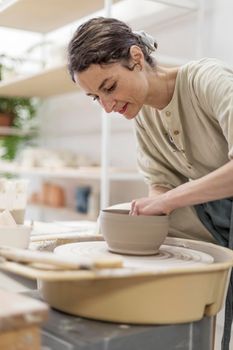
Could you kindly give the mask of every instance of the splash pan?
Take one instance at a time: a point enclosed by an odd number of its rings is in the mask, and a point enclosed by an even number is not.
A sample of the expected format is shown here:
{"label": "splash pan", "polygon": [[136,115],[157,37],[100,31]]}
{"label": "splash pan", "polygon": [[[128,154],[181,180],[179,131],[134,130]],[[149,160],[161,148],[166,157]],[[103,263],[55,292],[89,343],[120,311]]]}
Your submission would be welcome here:
{"label": "splash pan", "polygon": [[[201,319],[204,315],[213,316],[220,310],[225,300],[231,268],[233,264],[233,251],[208,243],[181,239],[167,238],[164,245],[160,249],[159,254],[148,257],[122,255],[125,267],[118,269],[107,269],[96,271],[88,271],[81,273],[60,276],[52,280],[41,280],[40,285],[43,298],[53,307],[71,314],[99,320],[135,324],[164,324],[189,322]],[[74,255],[82,257],[98,256],[107,252],[107,246],[105,242],[81,242],[57,247],[55,253],[57,254]]]}
{"label": "splash pan", "polygon": [[[123,323],[142,324],[162,324],[191,322],[201,319],[204,315],[212,316],[218,313],[224,303],[233,261],[233,251],[210,243],[172,238],[167,238],[157,254],[153,256],[143,256],[115,255],[122,258],[123,267],[113,268],[98,268],[61,270],[22,264],[11,261],[0,260],[0,268],[32,279],[37,279],[41,295],[52,307],[71,314],[99,320]],[[92,241],[87,237],[86,241],[59,246],[55,250],[55,254],[61,254],[78,257],[83,261],[93,262],[98,257],[115,254],[108,252],[106,243],[102,241]]]}

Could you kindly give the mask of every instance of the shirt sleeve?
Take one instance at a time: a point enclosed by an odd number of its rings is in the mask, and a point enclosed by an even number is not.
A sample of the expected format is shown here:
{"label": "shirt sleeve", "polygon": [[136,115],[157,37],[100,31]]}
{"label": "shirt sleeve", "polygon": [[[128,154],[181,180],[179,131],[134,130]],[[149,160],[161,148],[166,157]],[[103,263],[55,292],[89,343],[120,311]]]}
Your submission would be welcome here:
{"label": "shirt sleeve", "polygon": [[200,103],[203,107],[208,115],[213,117],[219,124],[222,130],[224,136],[228,144],[228,158],[233,160],[233,70],[228,67],[219,61],[218,60],[210,59],[198,71],[193,80],[195,92]]}
{"label": "shirt sleeve", "polygon": [[137,143],[137,158],[138,168],[140,172],[143,176],[145,181],[148,185],[157,185],[166,187],[171,189],[176,187],[185,182],[187,182],[187,178],[182,175],[176,171],[176,169],[171,167],[161,153],[151,141],[146,132],[146,131],[140,123],[138,119],[135,119],[135,128]]}

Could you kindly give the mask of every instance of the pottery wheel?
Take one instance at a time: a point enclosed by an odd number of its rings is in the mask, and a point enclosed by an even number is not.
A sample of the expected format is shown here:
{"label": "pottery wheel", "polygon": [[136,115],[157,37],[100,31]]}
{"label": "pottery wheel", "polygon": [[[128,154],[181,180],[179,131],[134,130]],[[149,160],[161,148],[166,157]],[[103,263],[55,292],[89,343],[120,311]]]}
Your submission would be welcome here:
{"label": "pottery wheel", "polygon": [[[149,268],[167,269],[176,267],[195,266],[214,263],[214,258],[210,255],[200,251],[187,248],[170,245],[162,245],[157,254],[149,256],[143,256],[121,255],[124,267],[129,268],[142,268],[151,269]],[[85,259],[86,258],[90,259],[104,256],[105,258],[108,256],[120,256],[109,251],[106,242],[79,242],[58,246],[54,251],[56,254]]]}

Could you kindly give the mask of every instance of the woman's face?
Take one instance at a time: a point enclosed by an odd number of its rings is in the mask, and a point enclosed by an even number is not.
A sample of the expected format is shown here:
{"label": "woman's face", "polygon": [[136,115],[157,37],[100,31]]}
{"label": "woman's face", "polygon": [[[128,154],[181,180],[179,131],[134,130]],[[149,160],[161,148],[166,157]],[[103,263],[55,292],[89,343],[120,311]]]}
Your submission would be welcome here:
{"label": "woman's face", "polygon": [[135,67],[132,71],[123,66],[120,62],[106,65],[93,64],[86,70],[80,73],[75,73],[74,76],[75,80],[86,93],[89,96],[94,100],[97,100],[107,113],[114,112],[118,112],[128,119],[133,119],[138,114],[144,103],[146,98],[148,87],[147,80],[145,74],[141,68],[140,64],[131,65]]}

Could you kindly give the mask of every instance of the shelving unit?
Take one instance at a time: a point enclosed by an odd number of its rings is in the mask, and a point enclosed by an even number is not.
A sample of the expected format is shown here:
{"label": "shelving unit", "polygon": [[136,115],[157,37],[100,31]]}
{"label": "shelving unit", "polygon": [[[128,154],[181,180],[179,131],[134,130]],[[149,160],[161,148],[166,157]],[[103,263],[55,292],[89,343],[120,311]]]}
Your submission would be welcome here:
{"label": "shelving unit", "polygon": [[45,34],[79,19],[93,12],[100,10],[103,6],[103,0],[82,1],[66,0],[39,0],[12,0],[14,1],[4,0],[0,7],[0,26],[2,26]]}
{"label": "shelving unit", "polygon": [[49,216],[51,221],[56,220],[58,216],[60,221],[66,220],[68,216],[70,220],[91,220],[95,221],[96,217],[92,215],[88,214],[79,213],[73,209],[66,207],[53,207],[40,204],[35,204],[29,203],[27,206],[27,211],[34,212],[38,212],[40,213],[40,217],[42,221],[47,221],[46,219],[46,215]]}
{"label": "shelving unit", "polygon": [[15,79],[4,81],[0,83],[0,96],[9,96],[30,97],[34,97],[34,96],[42,98],[74,91],[78,91],[78,85],[74,84],[69,76],[66,64],[47,69],[35,74],[29,76],[19,77]]}
{"label": "shelving unit", "polygon": [[[32,75],[21,77],[1,82],[0,83],[0,96],[7,96],[32,97],[37,97],[44,98],[56,95],[79,91],[79,88],[77,84],[73,83],[68,73],[66,64],[55,67],[46,69]],[[164,64],[164,65],[169,66],[176,64],[180,65],[186,63],[186,59],[178,59],[174,57],[170,57],[161,55],[158,55],[158,60]]]}
{"label": "shelving unit", "polygon": [[198,5],[197,0],[150,0],[150,1],[158,3],[161,3],[165,5],[176,7],[193,10],[197,10],[198,9]]}
{"label": "shelving unit", "polygon": [[[26,0],[13,1],[12,4],[4,9],[0,12],[0,26],[10,26],[15,28],[46,33],[80,18],[86,15],[101,9],[104,4],[103,0],[82,2],[70,0],[69,1],[61,0],[57,1],[55,10],[53,0],[39,2],[34,0],[29,2]],[[78,91],[78,86],[72,82],[67,71],[66,63],[59,66],[43,70],[37,73],[28,76],[20,77],[0,83],[0,96],[24,96],[29,97],[36,96],[42,98],[65,93]],[[197,11],[197,2],[193,0],[151,0],[149,1],[193,11]],[[158,55],[158,61],[167,66],[175,64],[184,64],[188,60],[172,57],[162,56]],[[46,8],[47,15],[44,19],[44,8]],[[41,23],[43,23],[43,28],[41,28]],[[116,0],[112,2],[116,4]],[[62,8],[64,10],[61,15]],[[35,12],[36,16],[32,16]],[[12,21],[15,24],[11,25]],[[45,7],[42,6],[44,2]]]}
{"label": "shelving unit", "polygon": [[5,136],[23,136],[28,136],[34,134],[34,133],[31,129],[30,131],[24,130],[19,129],[15,127],[2,127],[4,126],[0,127],[0,137],[4,135]]}
{"label": "shelving unit", "polygon": [[[69,168],[56,169],[52,168],[38,168],[40,167],[30,168],[23,167],[10,163],[0,162],[0,173],[6,173],[14,175],[34,176],[46,178],[63,178],[76,179],[97,180],[101,180],[101,168],[92,166],[92,167]],[[109,168],[109,175],[111,180],[124,181],[124,180],[137,181],[142,179],[141,175],[136,172],[131,170],[114,168]]]}
{"label": "shelving unit", "polygon": [[[57,0],[54,7],[54,0],[43,0],[39,1],[35,0],[3,0],[0,9],[0,26],[4,26],[19,29],[36,32],[44,34],[77,20],[91,13],[98,11],[105,5],[106,10],[111,11],[111,5],[120,1],[118,0],[106,1],[100,0],[87,1],[83,2],[70,0]],[[77,91],[77,85],[73,84],[67,72],[66,63],[62,65],[44,70],[35,74],[10,80],[0,83],[0,96],[25,96],[29,97],[33,96],[44,97],[60,94],[68,92]],[[151,2],[158,3],[171,7],[184,9],[192,11],[196,11],[200,8],[198,5],[199,1],[195,0],[150,0]],[[173,57],[158,56],[159,61],[166,65],[181,64],[187,61]]]}
{"label": "shelving unit", "polygon": [[[0,26],[2,26],[45,34],[75,21],[90,14],[102,9],[105,5],[105,13],[109,8],[111,12],[111,5],[116,3],[120,0],[113,0],[110,2],[102,0],[82,1],[66,0],[68,1],[60,0],[56,0],[56,7],[54,4],[54,0],[39,0],[41,1],[33,0],[3,0],[3,1],[0,7]],[[149,0],[152,2],[159,3],[173,7],[190,10],[198,10],[198,3],[194,0]]]}
{"label": "shelving unit", "polygon": [[[11,1],[6,1],[7,5],[0,10],[0,26],[5,26],[20,29],[38,32],[44,34],[79,19],[104,7],[106,17],[111,16],[111,5],[118,1],[104,0],[83,1],[63,0],[56,0],[56,7],[53,0],[44,0],[40,1],[34,0],[29,1],[25,0],[15,0]],[[0,96],[25,96],[29,97],[33,96],[44,97],[78,91],[78,87],[72,83],[67,71],[66,64],[47,69],[30,76],[18,77],[17,79],[0,83]],[[102,206],[108,205],[109,191],[109,181],[114,180],[137,180],[141,179],[141,175],[121,171],[112,173],[109,167],[109,158],[106,150],[109,149],[110,137],[110,119],[103,116],[102,131],[102,167],[96,171],[96,169],[68,171],[62,172],[56,171],[52,173],[43,169],[24,169],[20,168],[10,169],[6,171],[13,174],[25,175],[54,176],[58,177],[79,178],[85,177],[91,179],[97,179],[101,181],[101,188]],[[199,11],[199,1],[189,0],[150,0],[150,1],[190,11]],[[159,62],[169,66],[173,64],[182,64],[188,61],[172,57],[158,56]],[[199,16],[200,21],[202,16]]]}
{"label": "shelving unit", "polygon": [[[54,0],[7,0],[3,1],[0,7],[0,26],[2,26],[45,34],[68,24],[103,8],[104,4],[103,0],[82,1],[66,0],[57,0],[55,5]],[[62,65],[44,70],[40,72],[29,76],[20,77],[0,83],[0,96],[45,97],[75,91],[77,91],[77,86],[71,80],[68,73],[66,63]],[[113,0],[114,3],[120,0]]]}

